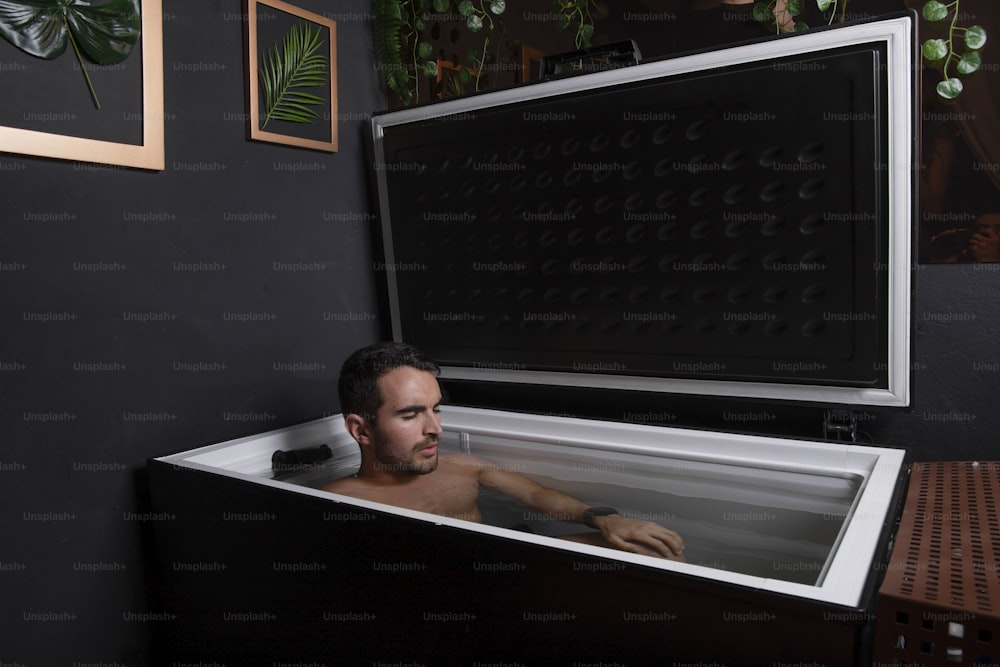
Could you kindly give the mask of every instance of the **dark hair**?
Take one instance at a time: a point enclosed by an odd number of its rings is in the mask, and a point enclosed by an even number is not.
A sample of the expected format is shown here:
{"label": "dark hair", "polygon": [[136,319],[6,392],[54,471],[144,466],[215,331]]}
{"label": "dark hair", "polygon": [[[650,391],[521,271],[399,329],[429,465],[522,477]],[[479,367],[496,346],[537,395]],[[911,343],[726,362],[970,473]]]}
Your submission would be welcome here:
{"label": "dark hair", "polygon": [[440,371],[438,365],[417,348],[408,344],[388,341],[377,343],[354,352],[343,364],[338,383],[338,392],[342,414],[357,414],[370,421],[375,421],[377,411],[383,402],[377,386],[377,379],[396,368],[409,367],[436,374]]}

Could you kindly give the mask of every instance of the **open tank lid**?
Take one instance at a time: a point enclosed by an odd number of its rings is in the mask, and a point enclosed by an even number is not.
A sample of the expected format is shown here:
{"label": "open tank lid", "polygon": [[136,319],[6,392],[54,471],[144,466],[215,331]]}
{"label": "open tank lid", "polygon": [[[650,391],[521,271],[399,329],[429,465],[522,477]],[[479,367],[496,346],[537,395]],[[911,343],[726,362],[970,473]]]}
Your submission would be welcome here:
{"label": "open tank lid", "polygon": [[393,337],[422,347],[442,365],[442,378],[774,399],[823,404],[907,406],[910,398],[912,224],[915,198],[915,53],[912,16],[905,15],[471,96],[378,115],[372,121],[375,173]]}

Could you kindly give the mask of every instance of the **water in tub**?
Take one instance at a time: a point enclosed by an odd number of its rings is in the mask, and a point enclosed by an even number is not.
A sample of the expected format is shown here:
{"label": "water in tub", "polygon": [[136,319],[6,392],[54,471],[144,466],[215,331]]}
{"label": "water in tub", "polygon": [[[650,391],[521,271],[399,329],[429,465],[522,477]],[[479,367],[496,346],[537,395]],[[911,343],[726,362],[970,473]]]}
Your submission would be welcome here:
{"label": "water in tub", "polygon": [[[612,506],[625,516],[656,522],[681,534],[685,542],[685,556],[688,563],[760,577],[813,585],[818,584],[863,481],[859,476],[796,472],[725,464],[710,463],[545,443],[533,443],[479,435],[471,448],[454,434],[442,433],[440,451],[475,455],[595,506]],[[581,526],[548,518],[501,495],[485,489],[480,492],[479,505],[485,523],[505,528],[526,528],[535,533],[555,537],[582,532]],[[340,471],[332,479],[349,473],[343,461],[307,478],[300,475],[286,481],[317,487],[330,480],[330,468]],[[350,473],[356,466],[357,449],[351,451]]]}
{"label": "water in tub", "polygon": [[[685,540],[685,556],[689,563],[756,576],[812,585],[817,584],[836,543],[862,482],[860,476],[805,473],[699,462],[545,444],[528,445],[478,438],[473,454],[593,505],[615,507],[625,516],[652,521],[679,532]],[[504,527],[525,526],[535,533],[554,537],[581,532],[581,526],[547,518],[497,493],[483,489],[478,503],[485,523]]]}

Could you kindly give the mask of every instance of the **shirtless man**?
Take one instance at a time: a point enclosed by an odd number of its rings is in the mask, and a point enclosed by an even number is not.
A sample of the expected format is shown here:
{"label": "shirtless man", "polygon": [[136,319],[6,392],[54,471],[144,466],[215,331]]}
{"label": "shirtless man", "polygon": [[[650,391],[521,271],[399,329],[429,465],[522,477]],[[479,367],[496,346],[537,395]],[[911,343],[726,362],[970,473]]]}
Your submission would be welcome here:
{"label": "shirtless man", "polygon": [[573,497],[542,486],[521,475],[503,470],[490,462],[467,455],[439,453],[441,391],[436,376],[439,367],[410,345],[394,343],[379,343],[356,352],[344,363],[338,387],[346,429],[360,446],[362,461],[357,474],[326,484],[324,490],[353,497],[480,523],[482,518],[476,502],[480,487],[503,493],[530,508],[561,520],[585,524],[601,532],[563,538],[648,555],[683,561],[683,541],[678,534],[655,523],[626,518],[607,508],[591,508]]}

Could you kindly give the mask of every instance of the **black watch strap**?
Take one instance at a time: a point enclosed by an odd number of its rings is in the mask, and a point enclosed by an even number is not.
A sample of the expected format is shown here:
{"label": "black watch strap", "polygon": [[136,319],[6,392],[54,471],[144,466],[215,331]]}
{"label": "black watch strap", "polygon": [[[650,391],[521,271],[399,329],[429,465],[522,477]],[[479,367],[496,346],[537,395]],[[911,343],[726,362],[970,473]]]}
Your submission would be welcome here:
{"label": "black watch strap", "polygon": [[593,528],[597,528],[594,522],[595,517],[615,515],[620,513],[615,509],[610,507],[590,507],[583,512],[583,523],[589,527]]}

